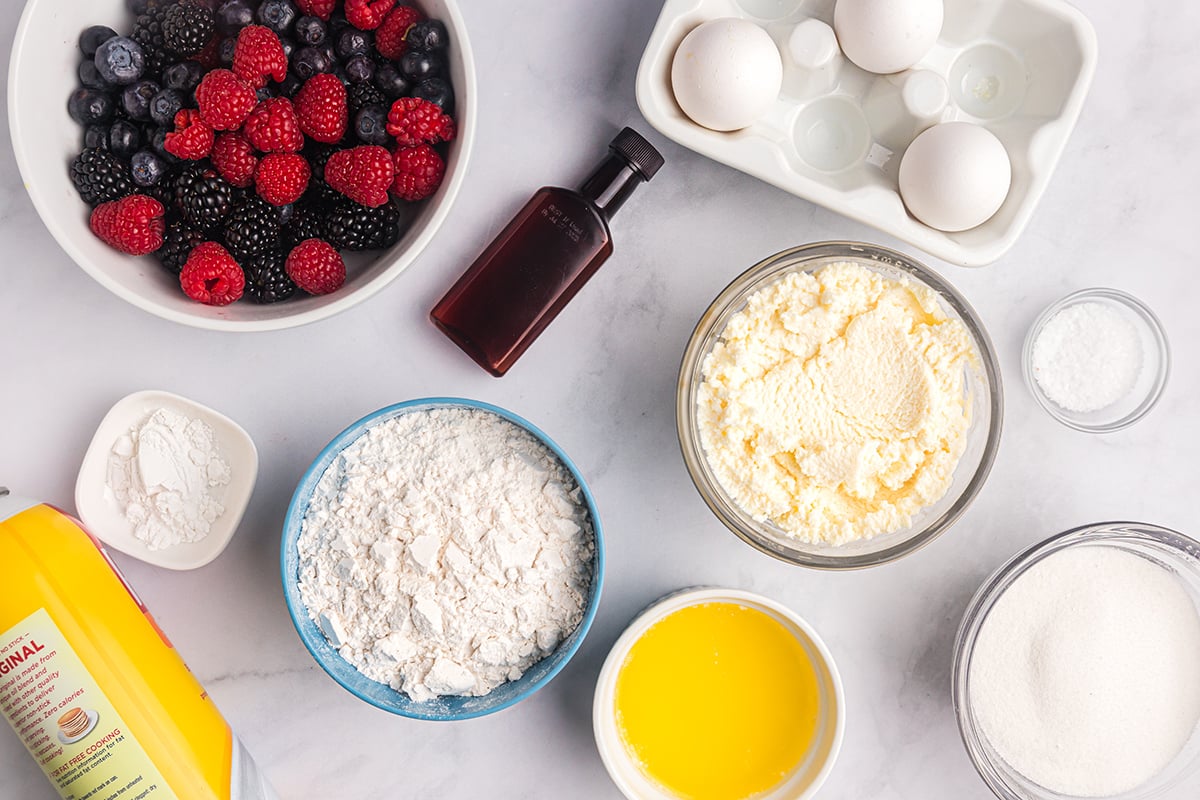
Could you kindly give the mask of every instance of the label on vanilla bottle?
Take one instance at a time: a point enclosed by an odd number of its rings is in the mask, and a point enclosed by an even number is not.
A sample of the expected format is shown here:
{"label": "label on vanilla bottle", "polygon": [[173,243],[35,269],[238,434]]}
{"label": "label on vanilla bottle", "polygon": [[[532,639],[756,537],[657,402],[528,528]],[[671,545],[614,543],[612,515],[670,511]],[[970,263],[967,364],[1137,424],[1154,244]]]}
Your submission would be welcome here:
{"label": "label on vanilla bottle", "polygon": [[179,800],[44,608],[40,609],[0,635],[0,715],[4,716],[65,800]]}

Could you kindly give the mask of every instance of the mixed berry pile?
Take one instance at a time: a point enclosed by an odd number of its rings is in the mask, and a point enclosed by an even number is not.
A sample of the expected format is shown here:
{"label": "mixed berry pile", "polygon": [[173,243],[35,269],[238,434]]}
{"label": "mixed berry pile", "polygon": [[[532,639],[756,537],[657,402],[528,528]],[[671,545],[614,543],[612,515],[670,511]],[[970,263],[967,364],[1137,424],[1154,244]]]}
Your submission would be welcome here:
{"label": "mixed berry pile", "polygon": [[83,127],[83,149],[70,166],[71,181],[91,210],[90,229],[109,246],[132,255],[154,254],[192,300],[223,306],[244,297],[261,304],[285,300],[298,290],[323,295],[341,288],[347,271],[341,252],[388,248],[400,238],[410,205],[434,193],[445,172],[444,143],[454,139],[453,96],[446,59],[448,36],[444,25],[392,0],[126,0],[135,20],[129,36],[103,26],[88,27],[80,36],[79,86],[68,99],[69,115]]}

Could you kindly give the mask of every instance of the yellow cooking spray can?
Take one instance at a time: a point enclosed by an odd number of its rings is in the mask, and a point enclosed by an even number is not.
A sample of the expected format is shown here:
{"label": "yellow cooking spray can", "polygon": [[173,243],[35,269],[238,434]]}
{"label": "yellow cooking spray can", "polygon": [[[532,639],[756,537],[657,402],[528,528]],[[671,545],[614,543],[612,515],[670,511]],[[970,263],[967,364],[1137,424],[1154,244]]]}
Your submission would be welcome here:
{"label": "yellow cooking spray can", "polygon": [[208,696],[103,549],[73,518],[49,506],[17,498],[0,486],[0,711],[65,800],[275,800],[276,796]]}

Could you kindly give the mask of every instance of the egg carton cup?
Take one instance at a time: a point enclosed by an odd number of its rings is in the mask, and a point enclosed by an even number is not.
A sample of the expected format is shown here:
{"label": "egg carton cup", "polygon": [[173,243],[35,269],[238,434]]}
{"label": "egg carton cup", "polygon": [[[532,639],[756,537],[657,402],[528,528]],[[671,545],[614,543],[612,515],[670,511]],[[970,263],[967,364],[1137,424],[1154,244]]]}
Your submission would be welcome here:
{"label": "egg carton cup", "polygon": [[[889,75],[872,74],[854,65],[841,53],[832,25],[834,0],[666,0],[639,66],[636,87],[638,105],[648,122],[665,136],[690,149],[893,236],[949,262],[972,267],[993,263],[1008,251],[1024,229],[1048,183],[1081,110],[1097,63],[1095,30],[1081,12],[1060,0],[945,0],[943,28],[935,45],[912,69]],[[732,16],[758,23],[778,45],[784,68],[781,92],[768,112],[750,126],[730,133],[711,130],[692,122],[673,99],[671,61],[683,37],[703,22]],[[975,228],[950,234],[926,226],[908,213],[898,191],[898,170],[903,152],[916,135],[934,124],[957,120],[980,124],[998,137],[1012,161],[1012,184],[1005,202],[993,217]]]}

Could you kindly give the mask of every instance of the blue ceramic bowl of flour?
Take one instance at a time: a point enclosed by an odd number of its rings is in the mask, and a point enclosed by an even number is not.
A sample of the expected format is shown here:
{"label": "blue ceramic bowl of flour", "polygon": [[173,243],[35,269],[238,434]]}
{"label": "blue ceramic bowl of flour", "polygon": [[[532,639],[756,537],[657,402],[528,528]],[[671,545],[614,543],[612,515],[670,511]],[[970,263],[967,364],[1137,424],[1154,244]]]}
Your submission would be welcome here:
{"label": "blue ceramic bowl of flour", "polygon": [[[599,602],[604,570],[604,551],[601,525],[594,499],[578,469],[562,450],[541,430],[516,414],[483,402],[458,398],[427,398],[404,402],[384,408],[357,421],[334,438],[321,452],[302,477],[287,511],[281,546],[282,581],[289,613],[302,642],[319,665],[341,686],[359,698],[383,710],[410,718],[441,721],[465,720],[502,710],[528,697],[548,683],[577,652],[595,616]],[[309,503],[320,479],[342,451],[358,439],[370,428],[402,414],[436,408],[476,409],[490,412],[522,428],[547,447],[564,465],[580,488],[594,536],[594,552],[588,601],[581,621],[576,629],[562,640],[554,651],[528,669],[520,679],[502,684],[482,697],[446,696],[416,703],[404,693],[366,677],[340,655],[310,616],[300,594],[298,540]]]}

